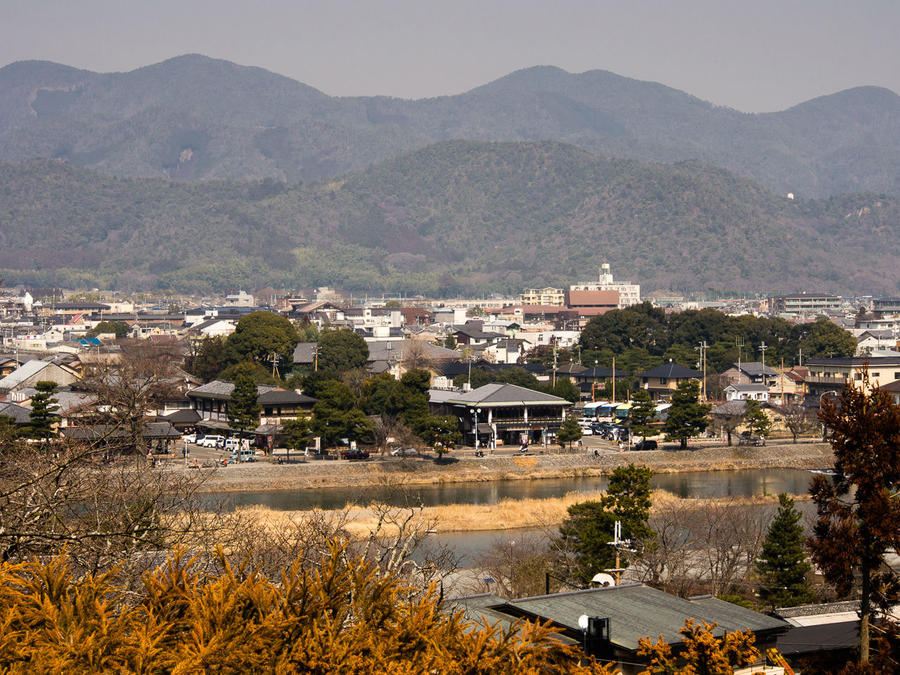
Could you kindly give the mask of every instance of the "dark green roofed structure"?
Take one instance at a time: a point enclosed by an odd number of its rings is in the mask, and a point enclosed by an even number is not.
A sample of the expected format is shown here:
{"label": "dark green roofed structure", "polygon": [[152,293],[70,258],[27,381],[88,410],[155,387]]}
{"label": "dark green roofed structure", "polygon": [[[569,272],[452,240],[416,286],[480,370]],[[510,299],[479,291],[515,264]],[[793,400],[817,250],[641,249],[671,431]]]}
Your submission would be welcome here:
{"label": "dark green roofed structure", "polygon": [[453,604],[464,609],[467,618],[474,619],[480,616],[490,625],[503,618],[504,622],[519,619],[552,623],[565,637],[583,644],[584,632],[579,623],[581,616],[601,620],[604,626],[603,638],[595,653],[605,659],[617,662],[625,675],[640,672],[645,666],[637,653],[640,639],[649,636],[655,642],[659,635],[677,651],[682,637],[679,632],[688,618],[718,624],[716,633],[720,635],[726,631],[749,630],[754,633],[757,645],[763,655],[768,647],[775,646],[777,636],[790,628],[788,622],[709,596],[684,599],[641,584],[625,584],[616,586],[538,596],[506,601],[494,601],[493,596],[477,596],[455,600]]}

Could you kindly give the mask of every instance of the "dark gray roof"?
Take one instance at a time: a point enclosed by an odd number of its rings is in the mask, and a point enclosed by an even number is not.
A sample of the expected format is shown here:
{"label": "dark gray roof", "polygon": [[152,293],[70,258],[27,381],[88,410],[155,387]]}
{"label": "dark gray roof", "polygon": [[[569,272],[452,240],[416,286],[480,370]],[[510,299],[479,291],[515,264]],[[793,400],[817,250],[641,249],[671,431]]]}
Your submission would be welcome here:
{"label": "dark gray roof", "polygon": [[288,390],[280,389],[273,389],[261,394],[258,398],[259,403],[265,405],[292,404],[314,404],[317,400],[304,394],[300,394],[292,390]]}
{"label": "dark gray roof", "polygon": [[28,409],[13,403],[0,403],[0,416],[3,416],[12,418],[15,424],[28,424],[30,421],[30,412]]}
{"label": "dark gray roof", "polygon": [[[588,379],[603,379],[613,377],[613,372],[612,368],[608,368],[596,366],[576,372],[573,377],[577,380]],[[617,368],[614,375],[618,378],[623,378],[628,377],[628,373]]]}
{"label": "dark gray roof", "polygon": [[[740,364],[740,371],[752,377],[760,377],[764,374],[767,376],[777,376],[779,373],[770,367],[762,365],[762,362],[745,362]],[[738,364],[734,362],[733,366],[738,370]]]}
{"label": "dark gray roof", "polygon": [[644,372],[636,374],[639,377],[676,379],[697,378],[701,378],[701,373],[683,366],[670,362]]}
{"label": "dark gray roof", "polygon": [[841,650],[850,650],[859,646],[859,621],[848,622],[828,623],[808,626],[792,627],[784,634],[777,637],[776,646],[777,650],[786,656]]}
{"label": "dark gray roof", "polygon": [[730,384],[724,389],[726,390],[730,389],[737,392],[768,392],[768,387],[763,384],[733,383],[735,384]]}
{"label": "dark gray roof", "polygon": [[571,406],[570,402],[565,399],[511,384],[491,383],[466,393],[447,399],[448,403],[461,405],[502,406],[513,404],[542,405],[558,405]]}
{"label": "dark gray roof", "polygon": [[716,633],[720,635],[725,631],[749,629],[754,632],[767,631],[781,631],[789,627],[785,621],[710,597],[687,600],[638,583],[527,598],[510,601],[505,607],[555,623],[568,629],[580,632],[578,621],[582,615],[610,618],[610,639],[613,644],[631,651],[638,650],[638,640],[649,635],[654,639],[659,635],[669,644],[679,643],[682,637],[679,632],[688,617],[719,624]]}
{"label": "dark gray roof", "polygon": [[181,409],[165,415],[161,418],[173,424],[193,424],[201,419],[200,415],[194,409]]}

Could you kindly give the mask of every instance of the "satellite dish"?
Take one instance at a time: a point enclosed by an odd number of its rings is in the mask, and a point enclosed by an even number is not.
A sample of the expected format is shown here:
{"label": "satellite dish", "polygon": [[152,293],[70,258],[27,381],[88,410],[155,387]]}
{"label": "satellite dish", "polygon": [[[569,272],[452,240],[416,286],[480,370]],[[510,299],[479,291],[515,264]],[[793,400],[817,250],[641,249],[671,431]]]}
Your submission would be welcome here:
{"label": "satellite dish", "polygon": [[591,579],[592,583],[596,584],[602,587],[616,586],[615,580],[613,576],[607,573],[598,573]]}
{"label": "satellite dish", "polygon": [[589,619],[588,615],[581,615],[578,620],[579,627],[583,630],[587,630],[589,625]]}

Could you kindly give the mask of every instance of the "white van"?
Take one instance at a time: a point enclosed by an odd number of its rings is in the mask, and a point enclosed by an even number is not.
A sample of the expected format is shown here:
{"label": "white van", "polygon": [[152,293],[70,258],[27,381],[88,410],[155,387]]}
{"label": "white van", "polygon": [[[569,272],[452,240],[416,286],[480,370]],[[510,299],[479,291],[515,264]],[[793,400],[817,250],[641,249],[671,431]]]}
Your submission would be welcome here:
{"label": "white van", "polygon": [[230,456],[230,460],[233,462],[251,462],[255,461],[255,454],[252,450],[244,449],[240,451],[239,455],[237,451],[233,451]]}

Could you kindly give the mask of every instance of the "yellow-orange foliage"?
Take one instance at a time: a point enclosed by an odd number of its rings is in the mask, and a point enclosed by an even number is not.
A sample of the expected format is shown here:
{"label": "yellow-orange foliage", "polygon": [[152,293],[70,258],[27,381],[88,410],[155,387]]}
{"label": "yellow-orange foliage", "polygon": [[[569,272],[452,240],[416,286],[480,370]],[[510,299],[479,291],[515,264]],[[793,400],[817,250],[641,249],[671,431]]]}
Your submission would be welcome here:
{"label": "yellow-orange foliage", "polygon": [[649,637],[639,640],[639,655],[651,657],[650,667],[639,675],[729,675],[734,672],[734,667],[748,665],[760,657],[760,651],[754,646],[755,638],[751,631],[738,631],[726,632],[722,638],[715,637],[713,631],[717,627],[716,623],[709,624],[703,621],[696,625],[693,619],[687,619],[684,627],[680,631],[683,637],[683,649],[676,655],[662,637],[654,644]]}
{"label": "yellow-orange foliage", "polygon": [[395,673],[542,673],[571,672],[610,675],[613,671],[596,663],[579,664],[579,649],[560,645],[549,627],[521,622],[509,630],[466,623],[459,612],[444,611],[433,590],[416,595],[397,580],[377,574],[375,568],[360,561],[346,561],[344,550],[335,545],[314,569],[294,562],[276,582],[251,570],[233,566],[222,556],[217,557],[217,573],[200,572],[196,563],[177,551],[164,566],[143,577],[144,592],[137,596],[116,585],[112,573],[75,579],[64,555],[46,563],[36,562],[0,565],[0,668],[3,672],[130,673]]}

